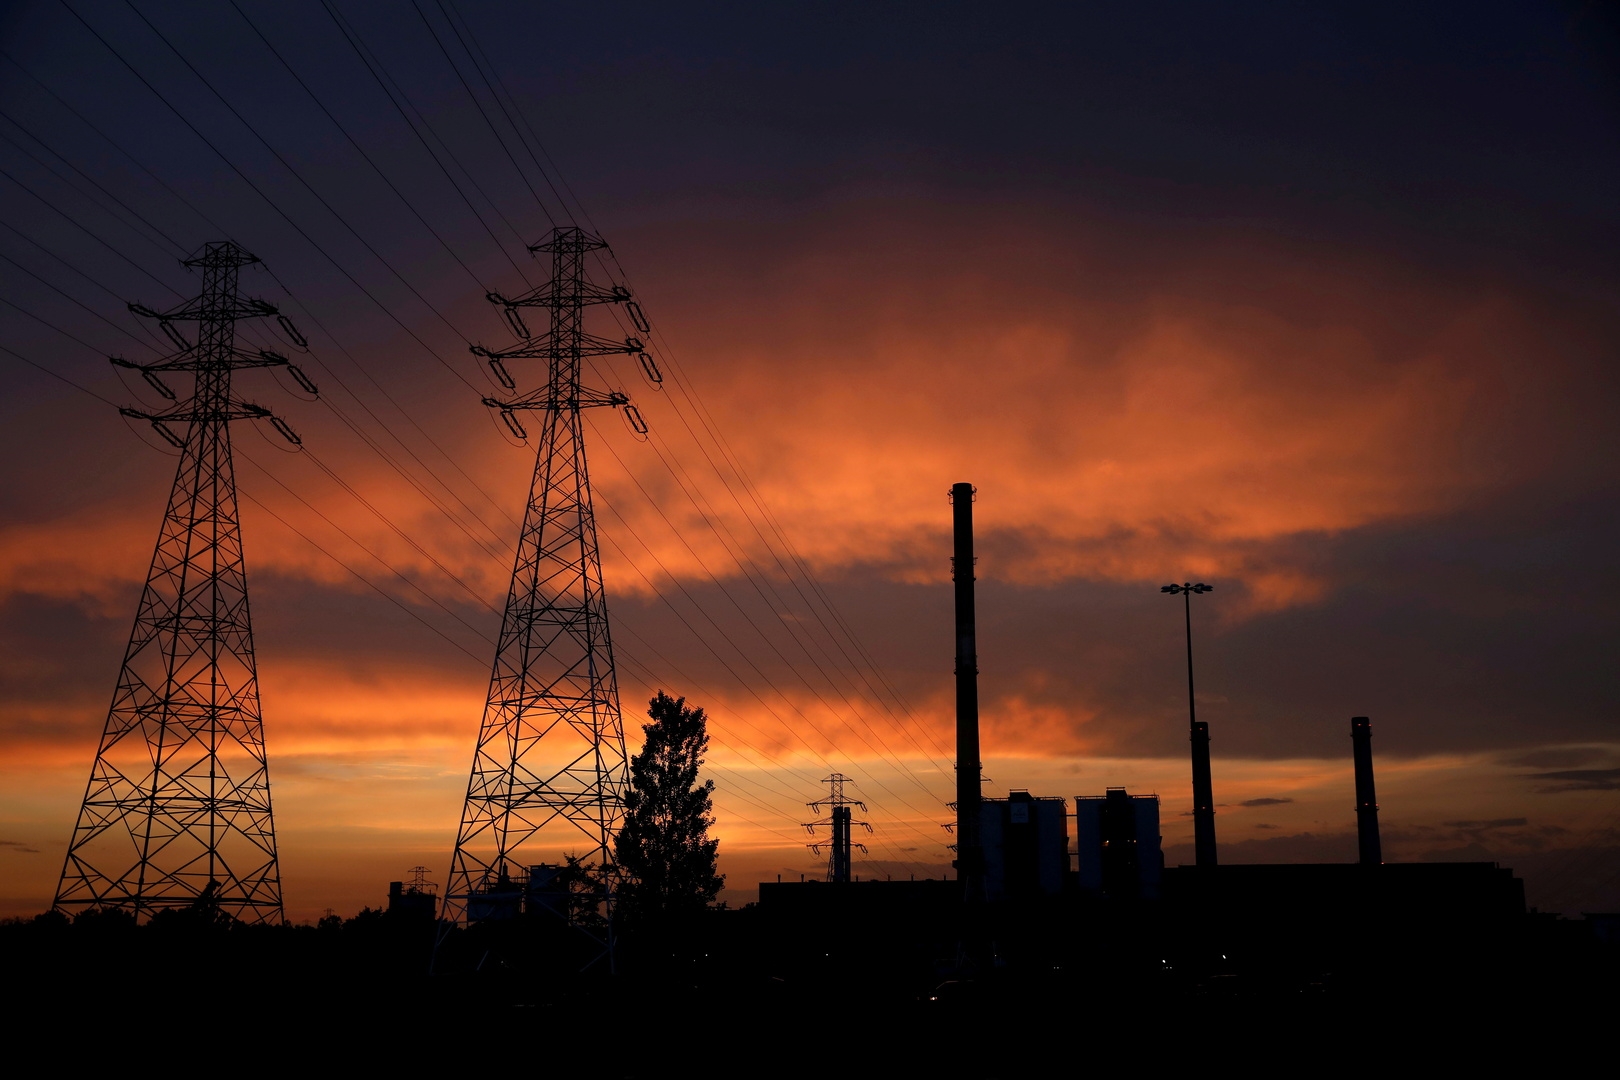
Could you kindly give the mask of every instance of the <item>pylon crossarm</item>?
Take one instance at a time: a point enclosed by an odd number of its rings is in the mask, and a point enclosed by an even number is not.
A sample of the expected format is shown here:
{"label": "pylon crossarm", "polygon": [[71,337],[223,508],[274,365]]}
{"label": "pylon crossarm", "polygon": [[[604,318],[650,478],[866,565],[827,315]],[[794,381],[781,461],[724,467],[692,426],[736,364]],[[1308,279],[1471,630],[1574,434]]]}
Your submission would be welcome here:
{"label": "pylon crossarm", "polygon": [[137,302],[128,303],[128,310],[140,317],[157,319],[168,322],[179,321],[240,320],[259,317],[274,317],[281,313],[276,306],[265,301],[251,298],[231,298],[222,302],[209,303],[212,298],[199,296],[166,311],[157,311]]}
{"label": "pylon crossarm", "polygon": [[518,410],[555,412],[598,407],[620,407],[629,404],[629,396],[617,391],[600,391],[581,387],[577,396],[570,399],[556,399],[546,390],[536,391],[528,395],[507,401],[494,398],[484,398],[483,403],[488,407],[495,408],[505,412]]}
{"label": "pylon crossarm", "polygon": [[644,350],[645,344],[638,338],[613,339],[581,333],[577,343],[571,340],[559,342],[555,333],[547,332],[527,340],[523,345],[504,350],[492,350],[480,345],[469,346],[469,351],[476,355],[492,360],[525,359],[551,359],[561,354],[563,358],[604,355],[634,354]]}
{"label": "pylon crossarm", "polygon": [[486,298],[492,303],[508,307],[523,307],[562,308],[624,302],[631,300],[630,290],[622,286],[601,286],[588,282],[579,282],[577,293],[555,290],[550,283],[514,297],[508,297],[493,291],[486,294]]}
{"label": "pylon crossarm", "polygon": [[213,357],[199,358],[191,350],[162,360],[145,363],[132,362],[121,357],[108,357],[115,366],[147,372],[197,371],[202,366],[225,367],[231,370],[276,367],[295,367],[288,358],[272,350],[261,349],[249,350],[232,347],[223,359]]}

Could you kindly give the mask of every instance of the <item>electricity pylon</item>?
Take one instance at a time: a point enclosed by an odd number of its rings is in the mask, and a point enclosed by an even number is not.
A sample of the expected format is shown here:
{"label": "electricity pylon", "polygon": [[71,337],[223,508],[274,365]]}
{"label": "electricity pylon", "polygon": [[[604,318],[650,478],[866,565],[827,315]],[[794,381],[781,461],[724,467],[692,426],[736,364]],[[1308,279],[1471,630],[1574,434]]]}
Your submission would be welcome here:
{"label": "electricity pylon", "polygon": [[812,811],[819,814],[824,806],[830,809],[829,816],[803,825],[813,837],[816,827],[830,826],[830,839],[826,841],[815,840],[807,845],[814,854],[820,855],[824,843],[830,848],[826,881],[842,883],[851,881],[852,848],[859,848],[864,855],[868,850],[864,844],[855,843],[852,839],[853,827],[858,825],[872,832],[870,823],[853,819],[851,807],[858,806],[864,813],[868,809],[862,801],[846,798],[844,787],[851,779],[837,772],[822,781],[830,786],[828,798],[807,804]]}
{"label": "electricity pylon", "polygon": [[[152,388],[174,404],[155,412],[125,407],[123,415],[146,421],[181,453],[175,480],[105,726],[53,906],[68,913],[114,907],[143,919],[165,908],[201,908],[249,922],[281,922],[282,900],[230,439],[231,420],[268,419],[292,444],[300,441],[286,424],[263,407],[232,396],[231,373],[238,368],[285,367],[307,392],[316,391],[304,374],[278,353],[237,348],[234,325],[241,319],[274,316],[300,349],[308,343],[269,302],[238,297],[238,270],[259,260],[229,241],[209,244],[183,265],[202,270],[203,293],[165,313],[130,303],[133,313],[156,320],[179,351],[158,362],[139,364],[113,357],[113,364],[138,371]],[[188,371],[195,377],[192,395],[182,401],[160,375]],[[196,323],[196,341],[188,340],[175,323]]]}
{"label": "electricity pylon", "polygon": [[[537,459],[445,895],[444,926],[513,918],[525,912],[559,911],[559,905],[538,898],[554,877],[556,854],[571,849],[599,893],[560,910],[604,916],[589,921],[606,932],[592,930],[612,963],[613,840],[623,816],[628,767],[580,414],[588,407],[624,407],[638,432],[646,429],[625,395],[581,386],[581,369],[585,356],[643,353],[643,343],[635,337],[613,340],[586,333],[583,316],[589,306],[622,303],[640,331],[647,325],[625,288],[593,285],[584,266],[587,253],[608,246],[599,238],[572,226],[558,228],[530,250],[552,256],[551,281],[517,298],[489,294],[523,343],[502,352],[473,347],[509,391],[517,388],[504,363],[515,358],[545,360],[549,377],[542,388],[503,399],[485,398],[517,438],[528,438],[518,412],[541,413]],[[521,310],[540,307],[549,313],[549,329],[531,336]],[[554,862],[543,868],[537,856],[544,851]]]}

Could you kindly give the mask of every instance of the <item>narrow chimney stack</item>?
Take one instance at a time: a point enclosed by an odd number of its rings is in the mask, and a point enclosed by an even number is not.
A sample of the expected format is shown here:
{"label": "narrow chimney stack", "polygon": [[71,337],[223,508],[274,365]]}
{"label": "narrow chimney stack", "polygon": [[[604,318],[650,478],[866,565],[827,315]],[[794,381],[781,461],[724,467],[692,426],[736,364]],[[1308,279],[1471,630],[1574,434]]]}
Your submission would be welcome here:
{"label": "narrow chimney stack", "polygon": [[831,814],[832,846],[832,869],[831,880],[836,883],[847,883],[851,882],[852,864],[852,810],[847,806],[833,806]]}
{"label": "narrow chimney stack", "polygon": [[1370,721],[1368,717],[1353,717],[1351,723],[1355,777],[1356,809],[1358,829],[1359,860],[1362,865],[1380,865],[1382,861],[1372,758]]}
{"label": "narrow chimney stack", "polygon": [[957,720],[956,738],[957,870],[967,904],[984,901],[980,824],[981,774],[977,677],[973,536],[973,507],[975,490],[970,483],[956,483],[951,490],[954,531],[954,552],[952,562],[955,601]]}

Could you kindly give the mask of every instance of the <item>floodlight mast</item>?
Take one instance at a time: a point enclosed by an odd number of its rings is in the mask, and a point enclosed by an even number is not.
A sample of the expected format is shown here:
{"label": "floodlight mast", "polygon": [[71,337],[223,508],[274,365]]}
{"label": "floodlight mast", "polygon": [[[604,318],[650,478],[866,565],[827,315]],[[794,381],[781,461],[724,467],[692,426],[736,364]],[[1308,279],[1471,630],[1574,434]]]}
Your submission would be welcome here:
{"label": "floodlight mast", "polygon": [[1208,723],[1197,721],[1196,714],[1190,617],[1190,595],[1213,591],[1213,585],[1189,583],[1163,585],[1161,593],[1183,595],[1184,603],[1193,791],[1195,840],[1195,864],[1201,867],[1217,865],[1217,849],[1214,818]]}

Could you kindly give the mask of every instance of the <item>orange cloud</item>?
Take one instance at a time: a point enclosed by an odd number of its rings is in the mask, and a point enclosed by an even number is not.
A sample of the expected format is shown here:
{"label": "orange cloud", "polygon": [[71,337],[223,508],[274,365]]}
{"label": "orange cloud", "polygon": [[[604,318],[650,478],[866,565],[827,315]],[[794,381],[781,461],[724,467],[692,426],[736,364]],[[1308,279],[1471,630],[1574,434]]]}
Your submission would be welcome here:
{"label": "orange cloud", "polygon": [[[979,484],[980,577],[1032,587],[1082,580],[1155,584],[1185,574],[1238,586],[1220,614],[1230,620],[1323,601],[1339,584],[1309,554],[1325,536],[1455,512],[1562,468],[1592,429],[1594,411],[1568,389],[1579,357],[1545,355],[1538,302],[1483,280],[1440,285],[1391,259],[1156,235],[1138,252],[1096,222],[910,208],[851,206],[746,236],[703,225],[639,239],[655,268],[642,300],[678,343],[662,394],[639,386],[628,368],[602,377],[630,387],[654,434],[642,444],[605,410],[593,415],[590,449],[610,601],[722,579],[747,596],[739,561],[765,586],[786,588],[746,492],[678,385],[688,378],[782,528],[817,573],[939,584],[948,576],[948,484],[965,479]],[[386,522],[305,457],[273,458],[250,444],[239,467],[250,581],[274,574],[339,596],[372,594],[289,525],[434,619],[433,600],[485,615],[501,605],[534,452],[506,445],[470,394],[438,402],[436,433],[470,475],[399,459],[413,483],[373,457],[335,417],[313,410],[299,425],[306,441]],[[357,648],[314,659],[284,654],[260,667],[278,810],[313,831],[322,817],[418,836],[440,817],[445,846],[484,696],[483,672],[367,660]],[[903,722],[863,695],[816,694],[785,679],[778,693],[741,671],[770,708],[723,676],[709,694],[725,843],[784,859],[823,769],[859,772],[895,832],[894,851],[937,866],[948,777],[935,760],[951,750],[947,656],[936,683],[912,693],[914,717]],[[0,594],[60,597],[121,623],[148,561],[160,507],[119,506],[0,530]],[[1055,699],[1037,671],[985,709],[989,767],[1035,788],[1045,771],[1074,765],[1094,791],[1106,766],[1173,790],[1183,771],[1179,761],[1087,761],[1110,744],[1099,724],[1134,720],[1086,689]],[[32,734],[7,741],[12,766],[79,761],[55,802],[70,805],[94,745],[87,705],[13,705]],[[1344,764],[1293,761],[1225,767],[1223,798],[1290,796],[1292,813],[1340,798]],[[338,766],[412,760],[432,814],[407,782]],[[628,734],[653,687],[625,676]],[[362,790],[394,801],[388,813],[354,796]],[[1477,763],[1454,766],[1461,774],[1495,776]],[[404,586],[372,553],[415,583]]]}

